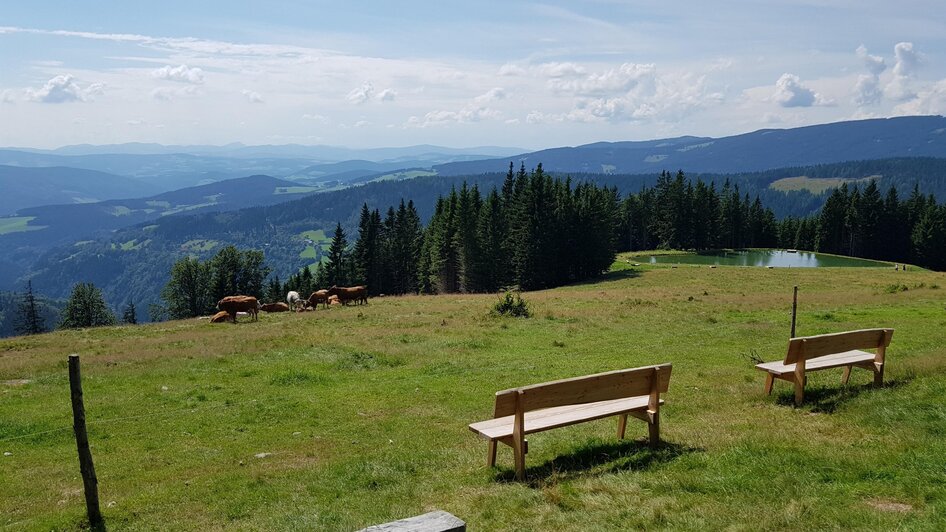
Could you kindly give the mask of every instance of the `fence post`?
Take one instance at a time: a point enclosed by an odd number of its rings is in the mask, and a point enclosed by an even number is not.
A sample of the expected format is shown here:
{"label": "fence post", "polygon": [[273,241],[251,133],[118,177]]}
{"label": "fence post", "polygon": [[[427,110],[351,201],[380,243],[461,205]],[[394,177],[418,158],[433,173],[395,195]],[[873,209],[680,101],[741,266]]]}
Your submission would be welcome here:
{"label": "fence post", "polygon": [[792,315],[791,324],[791,331],[790,338],[796,338],[796,325],[797,305],[798,285],[794,286],[793,295]]}
{"label": "fence post", "polygon": [[104,529],[104,525],[99,504],[97,479],[88,440],[81,379],[79,354],[69,354],[69,375],[74,424],[74,431],[76,439],[80,469],[83,480],[87,511],[90,527],[94,530]]}

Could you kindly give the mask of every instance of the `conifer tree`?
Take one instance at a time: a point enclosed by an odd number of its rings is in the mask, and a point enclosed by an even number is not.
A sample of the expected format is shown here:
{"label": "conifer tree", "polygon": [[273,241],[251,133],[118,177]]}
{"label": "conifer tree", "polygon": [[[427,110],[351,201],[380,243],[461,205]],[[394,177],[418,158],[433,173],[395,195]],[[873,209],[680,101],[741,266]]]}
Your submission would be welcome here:
{"label": "conifer tree", "polygon": [[137,317],[136,308],[133,301],[127,304],[123,312],[122,319],[122,323],[127,324],[133,325],[137,324]]}
{"label": "conifer tree", "polygon": [[329,250],[329,259],[325,267],[326,284],[329,286],[347,286],[348,282],[347,278],[349,267],[347,263],[347,239],[343,229],[339,222],[337,224]]}
{"label": "conifer tree", "polygon": [[32,335],[46,332],[46,328],[44,320],[40,314],[32,288],[31,279],[27,284],[27,289],[19,306],[17,317],[14,327],[16,333],[22,335]]}

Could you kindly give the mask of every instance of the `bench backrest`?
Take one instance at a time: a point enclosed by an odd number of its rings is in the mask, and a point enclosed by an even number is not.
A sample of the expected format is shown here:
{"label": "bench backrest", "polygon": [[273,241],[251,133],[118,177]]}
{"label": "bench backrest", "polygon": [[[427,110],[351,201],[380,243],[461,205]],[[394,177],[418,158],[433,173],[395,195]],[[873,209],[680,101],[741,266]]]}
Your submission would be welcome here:
{"label": "bench backrest", "polygon": [[801,360],[808,360],[826,355],[861,349],[884,349],[889,345],[893,334],[893,329],[866,329],[860,330],[814,336],[792,338],[783,364],[793,364]]}
{"label": "bench backrest", "polygon": [[668,389],[672,363],[653,366],[620,370],[526,386],[497,392],[494,417],[501,417],[515,414],[518,400],[523,412],[550,407],[579,404],[630,397],[649,395],[653,392],[665,393]]}

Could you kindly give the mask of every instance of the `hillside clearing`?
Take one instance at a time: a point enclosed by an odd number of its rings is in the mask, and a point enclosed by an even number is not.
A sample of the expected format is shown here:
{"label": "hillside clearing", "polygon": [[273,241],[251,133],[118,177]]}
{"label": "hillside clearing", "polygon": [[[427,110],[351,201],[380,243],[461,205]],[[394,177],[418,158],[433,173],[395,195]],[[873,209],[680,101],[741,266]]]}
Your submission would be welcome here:
{"label": "hillside clearing", "polygon": [[30,221],[34,220],[37,217],[31,216],[27,216],[25,217],[14,217],[0,218],[0,235],[5,234],[45,229],[47,226],[34,226],[28,225]]}
{"label": "hillside clearing", "polygon": [[[598,282],[524,294],[535,315],[528,320],[488,317],[497,296],[463,294],[377,298],[364,305],[298,314],[261,315],[259,322],[216,325],[197,319],[140,326],[71,331],[0,340],[0,454],[0,497],[0,527],[19,529],[77,529],[84,515],[69,405],[66,355],[81,354],[87,413],[106,524],[115,529],[312,529],[351,530],[440,508],[461,517],[474,530],[511,529],[597,530],[647,528],[706,529],[942,529],[946,524],[943,458],[946,453],[946,350],[941,335],[946,320],[946,275],[932,272],[834,268],[788,269],[630,266],[621,257],[612,273]],[[501,445],[496,469],[486,468],[486,445],[465,427],[492,414],[494,391],[518,385],[670,361],[674,372],[661,412],[664,447],[649,451],[641,423],[630,424],[626,441],[615,440],[613,418],[530,436],[527,483],[512,482],[512,453]],[[763,376],[753,368],[752,356],[774,361],[785,353],[793,284],[800,287],[799,335],[881,326],[896,328],[889,353],[885,388],[872,389],[868,372],[854,372],[849,387],[840,386],[840,371],[811,374],[803,408],[791,408],[791,387],[779,382],[773,397],[762,396]]]}
{"label": "hillside clearing", "polygon": [[770,189],[786,192],[806,190],[815,195],[819,195],[831,189],[836,188],[845,183],[864,185],[873,179],[879,179],[883,176],[876,175],[857,179],[839,178],[813,178],[806,176],[789,177],[776,180],[769,185]]}

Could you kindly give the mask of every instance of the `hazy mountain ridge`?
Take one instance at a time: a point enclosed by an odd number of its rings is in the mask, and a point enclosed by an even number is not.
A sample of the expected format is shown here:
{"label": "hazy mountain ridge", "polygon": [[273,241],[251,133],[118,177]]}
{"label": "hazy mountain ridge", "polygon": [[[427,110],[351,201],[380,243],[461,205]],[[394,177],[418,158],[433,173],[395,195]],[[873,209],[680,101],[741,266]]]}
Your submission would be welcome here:
{"label": "hazy mountain ridge", "polygon": [[94,170],[60,167],[36,167],[0,166],[0,216],[12,214],[24,208],[53,204],[84,203],[135,196],[156,194],[161,190],[144,181]]}
{"label": "hazy mountain ridge", "polygon": [[[664,169],[683,169],[689,172],[722,173],[761,171],[778,168],[897,157],[946,157],[946,118],[939,116],[913,116],[842,122],[788,129],[766,129],[744,134],[720,138],[685,137],[639,142],[600,142],[581,146],[556,148],[521,154],[511,159],[517,162],[521,160],[529,167],[541,162],[547,171],[633,174],[658,172]],[[488,160],[437,165],[433,168],[441,175],[466,175],[496,171],[495,165]]]}

